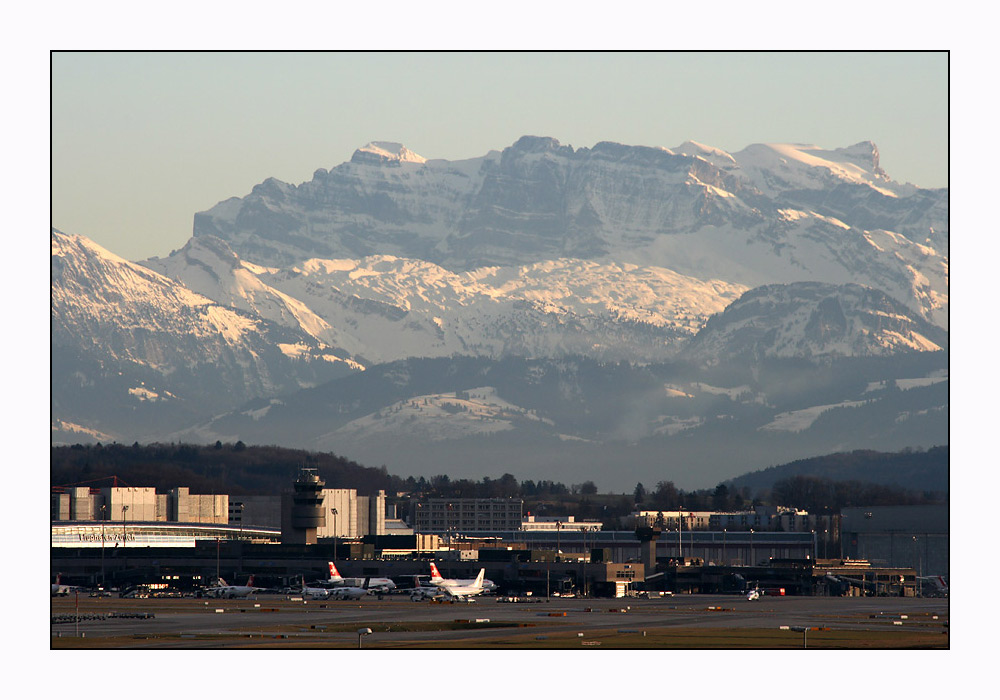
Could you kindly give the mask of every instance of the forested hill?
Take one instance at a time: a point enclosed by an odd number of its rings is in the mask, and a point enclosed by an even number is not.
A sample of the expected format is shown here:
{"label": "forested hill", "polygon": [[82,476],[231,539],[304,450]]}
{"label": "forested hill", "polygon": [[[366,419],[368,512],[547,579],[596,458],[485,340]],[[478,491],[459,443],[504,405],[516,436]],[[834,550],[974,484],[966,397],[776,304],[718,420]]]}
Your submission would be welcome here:
{"label": "forested hill", "polygon": [[51,447],[51,483],[52,487],[75,486],[105,487],[112,485],[111,478],[118,477],[118,485],[155,488],[161,492],[180,486],[190,487],[193,493],[260,494],[276,494],[291,487],[300,467],[315,468],[328,488],[354,488],[362,495],[371,495],[382,489],[390,491],[399,480],[389,475],[385,468],[366,467],[333,454],[268,446],[247,447],[241,441],[234,444],[217,442],[213,445],[169,444],[131,445],[111,444],[57,446]]}
{"label": "forested hill", "polygon": [[300,467],[315,468],[328,488],[353,488],[361,495],[373,495],[383,488],[391,497],[397,492],[443,497],[512,497],[525,499],[526,511],[604,518],[611,527],[613,520],[637,508],[670,510],[676,508],[732,510],[758,503],[805,508],[817,512],[839,509],[845,505],[891,505],[938,502],[948,494],[949,447],[888,453],[861,450],[796,461],[745,475],[711,489],[688,492],[677,490],[672,482],[662,481],[648,492],[638,483],[634,494],[598,496],[597,486],[591,480],[569,486],[551,481],[518,480],[511,474],[475,481],[439,475],[428,479],[390,475],[384,467],[366,467],[333,454],[268,446],[249,447],[240,442],[204,446],[183,444],[57,446],[51,448],[51,486],[56,487],[87,486],[98,488],[113,485],[156,488],[160,493],[184,485],[199,494],[222,493],[233,495],[277,494],[290,488]]}
{"label": "forested hill", "polygon": [[859,450],[799,460],[746,474],[727,482],[733,488],[747,487],[754,492],[771,489],[776,482],[796,477],[813,477],[838,482],[851,481],[899,487],[916,492],[932,492],[947,493],[949,489],[949,446],[930,447],[927,451],[907,450],[889,453],[866,450]]}

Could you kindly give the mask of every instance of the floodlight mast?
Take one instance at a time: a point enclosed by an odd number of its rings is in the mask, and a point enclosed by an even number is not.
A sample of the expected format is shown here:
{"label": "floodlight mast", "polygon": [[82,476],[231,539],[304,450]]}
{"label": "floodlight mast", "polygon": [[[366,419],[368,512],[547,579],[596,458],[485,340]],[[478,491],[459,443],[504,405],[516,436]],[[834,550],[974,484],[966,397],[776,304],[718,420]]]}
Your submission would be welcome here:
{"label": "floodlight mast", "polygon": [[106,518],[106,504],[102,504],[100,507],[101,515],[101,588],[103,589],[105,585],[105,563],[104,559],[105,537],[105,527],[104,522]]}
{"label": "floodlight mast", "polygon": [[338,514],[337,508],[331,508],[331,513],[333,517],[333,526],[334,548],[334,562],[337,558],[337,537],[336,518]]}

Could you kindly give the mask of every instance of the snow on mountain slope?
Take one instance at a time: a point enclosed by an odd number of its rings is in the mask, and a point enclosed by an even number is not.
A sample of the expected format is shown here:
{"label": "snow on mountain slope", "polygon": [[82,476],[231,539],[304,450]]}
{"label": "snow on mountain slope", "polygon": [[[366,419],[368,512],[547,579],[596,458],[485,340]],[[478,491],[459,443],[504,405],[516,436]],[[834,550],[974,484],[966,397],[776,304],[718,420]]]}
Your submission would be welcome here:
{"label": "snow on mountain slope", "polygon": [[[855,283],[880,288],[940,326],[947,327],[947,190],[925,190],[892,181],[880,166],[877,148],[869,141],[833,150],[798,144],[757,144],[733,154],[691,140],[674,149],[603,143],[578,150],[550,138],[526,136],[502,151],[466,161],[423,160],[398,143],[374,142],[358,150],[351,162],[317,172],[311,181],[295,186],[268,179],[243,199],[226,201],[195,216],[195,237],[213,235],[225,239],[243,260],[270,267],[288,267],[312,259],[360,259],[377,255],[428,261],[458,273],[485,267],[525,267],[553,260],[574,259],[665,268],[701,280],[715,279],[743,287],[808,280],[837,284]],[[889,247],[876,238],[895,238]]]}
{"label": "snow on mountain slope", "polygon": [[673,328],[694,335],[706,319],[746,291],[746,287],[719,280],[702,280],[682,275],[665,268],[606,262],[561,259],[512,268],[482,268],[468,272],[469,276],[484,284],[488,283],[504,295],[568,310],[579,315],[591,314],[610,314],[613,318]]}
{"label": "snow on mountain slope", "polygon": [[[69,236],[53,230],[52,237],[52,296],[53,332],[56,339],[67,339],[84,327],[90,328],[88,342],[105,343],[109,337],[104,331],[126,334],[167,332],[171,334],[179,332],[192,338],[235,343],[248,334],[260,331],[258,322],[249,316],[237,313],[200,294],[195,293],[165,276],[123,259],[81,236]],[[136,351],[141,344],[118,344],[111,342],[105,347],[113,356],[155,366],[161,355],[141,356]],[[167,364],[163,370],[177,369]]]}
{"label": "snow on mountain slope", "polygon": [[351,344],[351,338],[345,339],[323,319],[301,302],[263,283],[260,276],[268,274],[267,268],[243,263],[225,242],[211,235],[190,239],[182,249],[165,258],[153,258],[140,263],[220,303],[249,312],[309,336],[322,343],[337,347],[344,343]]}
{"label": "snow on mountain slope", "polygon": [[411,151],[401,144],[396,142],[374,141],[357,150],[352,158],[353,162],[373,162],[377,164],[392,163],[396,164],[405,163],[425,163],[426,159]]}
{"label": "snow on mountain slope", "polygon": [[715,280],[704,282],[663,269],[575,260],[556,260],[523,267],[485,268],[457,274],[428,262],[377,255],[360,260],[310,260],[289,270],[263,273],[266,284],[302,301],[335,328],[343,330],[340,344],[355,355],[380,362],[411,356],[446,356],[454,354],[478,354],[494,357],[509,353],[537,357],[583,354],[610,359],[663,359],[675,353],[679,342],[694,335],[707,319],[745,291],[744,287]]}
{"label": "snow on mountain slope", "polygon": [[890,355],[901,352],[933,352],[947,347],[947,332],[917,317],[908,309],[880,291],[855,285],[836,286],[819,283],[797,283],[789,285],[768,285],[753,289],[709,321],[683,351],[685,357],[711,363],[741,357],[837,357]]}
{"label": "snow on mountain slope", "polygon": [[354,371],[334,350],[308,336],[270,322],[258,315],[220,304],[155,271],[122,259],[83,237],[51,231],[52,271],[51,312],[53,365],[53,420],[122,437],[124,430],[142,430],[135,420],[162,430],[165,425],[205,411],[227,409],[250,398],[298,389]]}
{"label": "snow on mountain slope", "polygon": [[347,441],[360,442],[389,437],[396,439],[408,437],[434,441],[454,440],[472,436],[480,436],[513,430],[517,422],[530,421],[553,423],[537,416],[534,411],[521,408],[501,399],[493,387],[478,387],[461,392],[415,396],[388,406],[376,412],[352,421],[340,428],[317,439],[317,444],[323,449],[333,449]]}
{"label": "snow on mountain slope", "polygon": [[832,405],[818,406],[777,414],[772,422],[763,426],[758,430],[768,431],[801,432],[811,427],[820,416],[830,410],[840,408],[850,408],[863,405],[861,401],[846,401]]}
{"label": "snow on mountain slope", "polygon": [[626,262],[670,260],[672,269],[682,274],[708,279],[721,279],[752,287],[775,283],[789,284],[805,280],[836,284],[858,284],[877,288],[905,303],[929,321],[947,329],[949,315],[948,260],[931,249],[899,235],[884,231],[865,231],[851,227],[834,218],[800,210],[781,209],[775,222],[742,231],[726,226],[704,226],[696,235],[659,237],[621,257]]}
{"label": "snow on mountain slope", "polygon": [[908,196],[916,190],[914,186],[894,183],[879,165],[879,155],[876,145],[870,142],[862,142],[849,147],[830,150],[807,144],[755,144],[737,153],[733,157],[741,172],[762,192],[773,195],[785,190],[800,189],[821,189],[830,187],[831,181],[840,181],[852,184],[865,185],[885,196],[891,197]]}

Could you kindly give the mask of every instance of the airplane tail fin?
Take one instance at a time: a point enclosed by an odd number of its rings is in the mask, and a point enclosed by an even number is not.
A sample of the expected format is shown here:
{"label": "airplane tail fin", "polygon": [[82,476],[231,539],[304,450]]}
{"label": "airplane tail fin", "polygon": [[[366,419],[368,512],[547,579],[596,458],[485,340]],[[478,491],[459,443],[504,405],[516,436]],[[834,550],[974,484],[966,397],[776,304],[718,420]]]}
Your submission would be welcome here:
{"label": "airplane tail fin", "polygon": [[255,575],[251,574],[248,579],[248,581],[246,585],[248,587],[253,587],[254,583],[254,576]]}
{"label": "airplane tail fin", "polygon": [[441,579],[443,578],[437,568],[435,563],[431,561],[430,565],[431,573],[431,580],[437,579]]}
{"label": "airplane tail fin", "polygon": [[340,579],[343,577],[339,573],[333,561],[328,562],[329,568],[329,578],[332,580]]}
{"label": "airplane tail fin", "polygon": [[479,573],[475,580],[475,586],[482,589],[485,573],[485,569],[482,567]]}

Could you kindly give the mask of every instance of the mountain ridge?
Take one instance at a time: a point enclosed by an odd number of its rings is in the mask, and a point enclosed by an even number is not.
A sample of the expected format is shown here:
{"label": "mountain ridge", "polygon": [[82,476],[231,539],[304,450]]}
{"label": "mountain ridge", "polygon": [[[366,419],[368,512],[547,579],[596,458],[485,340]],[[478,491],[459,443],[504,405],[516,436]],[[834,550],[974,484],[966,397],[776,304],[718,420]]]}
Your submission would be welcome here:
{"label": "mountain ridge", "polygon": [[[750,287],[773,282],[821,281],[836,284],[855,283],[878,287],[939,325],[947,326],[947,192],[894,184],[878,163],[877,148],[869,142],[838,150],[778,144],[752,146],[733,155],[702,145],[697,156],[676,153],[669,149],[602,142],[589,149],[564,146],[552,137],[523,137],[501,152],[463,161],[345,163],[296,186],[268,180],[242,199],[230,200],[195,215],[194,236],[212,235],[224,239],[243,260],[267,266],[288,267],[312,258],[362,258],[376,253],[425,260],[454,271],[529,264],[545,259],[572,258],[658,266],[700,279],[716,278]],[[856,164],[870,160],[867,170]]]}
{"label": "mountain ridge", "polygon": [[[720,475],[744,458],[803,457],[816,450],[902,448],[922,434],[947,442],[948,284],[947,190],[926,190],[891,180],[872,141],[830,150],[804,144],[755,144],[733,154],[692,140],[673,149],[609,142],[574,149],[551,137],[525,136],[501,150],[461,161],[428,159],[393,141],[371,141],[349,160],[296,186],[271,178],[196,215],[192,239],[169,256],[133,263],[53,229],[53,440],[178,438],[300,440],[327,448],[349,443],[368,459],[381,459],[375,447],[396,443],[399,458],[461,465],[462,449],[569,473],[627,453],[638,469],[653,470],[662,449],[705,462],[704,473]],[[519,362],[552,381],[546,398],[528,391],[529,378],[510,369]],[[354,390],[369,387],[346,403],[322,404],[309,397]],[[896,390],[890,361],[917,368]],[[385,371],[407,391],[375,389]],[[404,377],[414,366],[431,373],[420,386]],[[746,455],[733,455],[728,439],[744,442]]]}

